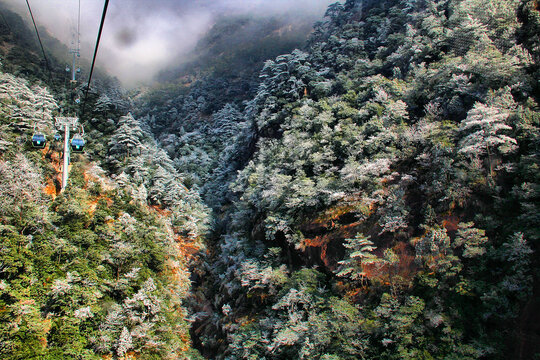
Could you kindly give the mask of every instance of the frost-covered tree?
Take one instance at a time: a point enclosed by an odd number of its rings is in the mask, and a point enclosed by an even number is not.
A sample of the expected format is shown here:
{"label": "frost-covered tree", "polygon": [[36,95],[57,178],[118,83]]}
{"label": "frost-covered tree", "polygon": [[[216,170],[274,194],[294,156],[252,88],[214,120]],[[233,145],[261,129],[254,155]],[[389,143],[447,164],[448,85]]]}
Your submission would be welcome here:
{"label": "frost-covered tree", "polygon": [[47,196],[43,193],[44,183],[43,173],[22,154],[18,154],[11,161],[4,161],[0,160],[0,196],[4,199],[0,211],[0,216],[4,221],[16,223],[25,228],[29,226],[38,226],[48,220],[49,214],[47,208]]}
{"label": "frost-covered tree", "polygon": [[463,247],[462,257],[467,258],[477,257],[483,255],[485,252],[484,244],[489,240],[485,235],[485,231],[473,227],[474,223],[470,222],[468,223],[462,223],[458,224],[458,229],[456,238],[452,244],[454,248]]}
{"label": "frost-covered tree", "polygon": [[354,238],[346,239],[344,245],[349,251],[348,258],[339,262],[341,266],[337,276],[349,277],[353,280],[362,280],[366,278],[366,273],[364,270],[363,266],[370,265],[378,261],[377,256],[373,252],[376,248],[373,242],[369,240],[369,236],[367,237],[361,234],[357,234]]}
{"label": "frost-covered tree", "polygon": [[214,124],[210,132],[215,135],[218,139],[218,141],[226,141],[232,139],[236,136],[241,129],[242,125],[242,115],[234,105],[228,103],[219,111],[213,114],[213,118]]}
{"label": "frost-covered tree", "polygon": [[495,162],[497,155],[502,155],[510,153],[517,149],[517,141],[513,138],[505,134],[512,130],[512,127],[505,123],[510,113],[500,108],[490,106],[480,103],[476,103],[473,109],[467,114],[467,118],[462,121],[459,129],[463,136],[460,145],[459,153],[460,152],[474,159],[480,158],[486,155],[489,176],[493,176]]}
{"label": "frost-covered tree", "polygon": [[2,107],[5,106],[9,109],[9,118],[14,122],[10,125],[25,129],[32,128],[35,126],[42,131],[51,129],[53,124],[53,119],[52,112],[58,108],[57,102],[46,87],[37,85],[30,86],[27,80],[15,76],[11,74],[0,72],[0,100],[2,100]]}
{"label": "frost-covered tree", "polygon": [[140,154],[142,150],[142,141],[144,137],[144,134],[139,124],[131,114],[124,116],[122,116],[118,122],[117,127],[109,142],[109,150],[110,158],[116,162],[121,161],[126,158],[129,158]]}

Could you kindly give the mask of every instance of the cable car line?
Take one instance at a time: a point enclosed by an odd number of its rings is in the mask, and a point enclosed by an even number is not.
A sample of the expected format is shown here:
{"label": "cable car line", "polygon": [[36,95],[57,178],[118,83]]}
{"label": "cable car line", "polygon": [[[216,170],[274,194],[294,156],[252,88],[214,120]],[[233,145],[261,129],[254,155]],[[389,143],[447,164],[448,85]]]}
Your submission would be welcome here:
{"label": "cable car line", "polygon": [[[30,4],[28,0],[25,0],[32,20],[37,37],[42,51],[45,62],[46,67],[48,71],[50,81],[53,82],[51,70],[49,64],[39,32],[31,8]],[[46,135],[36,130],[36,124],[34,124],[34,133],[32,137],[32,143],[33,147],[40,149],[44,149],[47,143]]]}
{"label": "cable car line", "polygon": [[[88,93],[92,77],[98,50],[106,16],[109,0],[105,0],[101,21],[97,37],[91,68],[82,106],[82,110],[79,117],[67,117],[63,116],[55,118],[55,126],[57,130],[53,137],[56,142],[62,139],[59,130],[63,128],[64,149],[63,154],[62,179],[62,192],[67,185],[69,173],[70,150],[75,153],[80,153],[84,152],[85,143],[84,136],[84,126],[78,122],[84,113]],[[78,5],[77,44],[76,49],[69,51],[73,53],[73,69],[72,82],[76,83],[75,72],[75,63],[76,57],[80,56],[80,35],[81,5],[79,0]],[[32,137],[32,144],[35,148],[44,149],[47,143],[46,135],[36,130],[37,124],[34,124],[34,134]],[[52,85],[52,74],[32,11],[28,0],[26,0],[28,8],[41,48],[49,74]],[[70,142],[69,135],[71,129],[75,130],[79,126],[79,133],[74,135]],[[79,105],[80,99],[78,98],[74,101]]]}
{"label": "cable car line", "polygon": [[88,92],[90,87],[90,83],[92,78],[96,58],[99,47],[101,37],[105,19],[109,2],[109,0],[105,0],[105,2],[98,34],[95,48],[91,67],[90,71],[89,78],[85,92],[82,109],[80,116],[82,117],[84,115],[87,99]]}
{"label": "cable car line", "polygon": [[45,61],[48,72],[49,73],[49,77],[52,83],[52,75],[48,60],[46,55],[44,49],[41,39],[31,8],[28,0],[26,0],[26,3],[32,20],[35,30]]}

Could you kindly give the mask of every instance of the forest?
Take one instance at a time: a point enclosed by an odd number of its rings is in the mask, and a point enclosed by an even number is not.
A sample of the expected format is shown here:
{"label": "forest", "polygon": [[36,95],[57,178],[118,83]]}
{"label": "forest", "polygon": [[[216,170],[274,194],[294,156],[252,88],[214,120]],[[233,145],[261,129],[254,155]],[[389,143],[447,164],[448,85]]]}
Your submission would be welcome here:
{"label": "forest", "polygon": [[[346,0],[329,5],[323,18],[313,24],[270,16],[224,16],[216,21],[185,62],[162,70],[153,86],[125,90],[119,80],[100,69],[92,83],[71,84],[64,69],[68,47],[42,31],[48,63],[44,61],[33,27],[0,1],[0,355],[5,360],[258,359],[292,360],[419,359],[540,359],[540,82],[540,3],[536,0]],[[85,153],[71,155],[68,186],[62,191],[62,144],[54,141],[54,118],[81,111],[75,101],[89,92],[81,118],[87,143]],[[32,148],[31,136],[38,129],[49,139],[45,149]]]}

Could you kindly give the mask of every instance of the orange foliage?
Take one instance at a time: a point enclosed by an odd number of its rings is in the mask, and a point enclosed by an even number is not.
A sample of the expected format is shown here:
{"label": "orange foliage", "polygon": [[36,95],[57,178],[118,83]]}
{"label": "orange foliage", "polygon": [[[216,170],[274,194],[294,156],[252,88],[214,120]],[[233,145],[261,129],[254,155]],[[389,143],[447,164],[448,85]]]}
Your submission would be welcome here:
{"label": "orange foliage", "polygon": [[[119,357],[118,360],[133,360],[137,358],[136,353],[134,352],[129,352],[124,355],[126,356]],[[101,356],[103,360],[113,360],[113,355],[111,354],[106,354],[108,355],[103,355]]]}
{"label": "orange foliage", "polygon": [[358,205],[354,203],[344,203],[346,204],[337,205],[328,209],[311,223],[316,224],[328,224],[329,222],[336,221],[340,217],[348,213],[355,211]]}
{"label": "orange foliage", "polygon": [[163,209],[160,205],[150,205],[149,207],[160,215],[165,217],[171,215],[172,212],[171,211],[167,209]]}
{"label": "orange foliage", "polygon": [[[50,319],[45,319],[41,322],[44,326],[45,333],[47,333],[51,330],[52,326],[52,320]],[[43,348],[46,348],[48,344],[47,338],[46,336],[44,337],[39,338],[39,341]]]}
{"label": "orange foliage", "polygon": [[43,337],[38,339],[40,340],[39,341],[43,348],[46,348],[48,343],[47,340],[47,338]]}
{"label": "orange foliage", "polygon": [[53,167],[57,172],[61,172],[62,160],[60,157],[60,154],[57,152],[53,152],[50,154],[51,162],[51,163]]}
{"label": "orange foliage", "polygon": [[449,215],[444,219],[443,219],[442,223],[445,228],[448,232],[453,231],[457,231],[458,227],[458,224],[460,221],[459,217],[458,217],[454,215]]}
{"label": "orange foliage", "polygon": [[104,199],[107,203],[107,205],[108,207],[112,206],[113,202],[113,201],[110,197],[102,195],[97,196],[94,200],[89,202],[88,207],[89,214],[92,215],[94,214],[98,204],[100,200]]}
{"label": "orange foliage", "polygon": [[242,327],[250,324],[256,321],[256,319],[255,318],[251,318],[251,319],[246,316],[236,320],[237,323],[240,323],[241,328]]}
{"label": "orange foliage", "polygon": [[324,234],[310,239],[311,238],[304,239],[300,245],[300,249],[304,251],[309,247],[317,247],[321,248],[321,259],[326,266],[330,266],[332,260],[327,256],[328,244],[333,240],[341,240],[353,237],[357,233],[362,222],[356,222],[346,225],[338,226]]}
{"label": "orange foliage", "polygon": [[383,273],[384,272],[380,263],[372,263],[368,264],[362,264],[362,270],[364,274],[364,276],[368,279],[375,279],[381,277],[381,273]]}
{"label": "orange foliage", "polygon": [[345,295],[347,298],[354,299],[358,298],[361,293],[365,291],[365,287],[361,287],[363,288],[357,288],[347,291]]}
{"label": "orange foliage", "polygon": [[354,214],[361,213],[365,216],[369,216],[375,209],[374,201],[367,201],[359,194],[349,196],[341,201],[340,203],[326,210],[320,214],[313,220],[307,223],[303,227],[307,230],[323,230],[320,228],[326,228],[328,231],[337,227],[343,227],[339,223],[341,218],[349,214]]}
{"label": "orange foliage", "polygon": [[45,194],[49,195],[54,199],[57,195],[58,194],[56,186],[53,179],[49,179],[48,181],[47,179],[47,184],[43,190]]}
{"label": "orange foliage", "polygon": [[49,152],[49,148],[47,144],[47,147],[41,150],[44,159],[46,159],[48,154],[50,158],[50,163],[52,167],[56,173],[52,178],[47,180],[47,183],[44,189],[43,188],[44,193],[53,197],[53,200],[58,194],[60,189],[56,185],[55,183],[61,184],[61,175],[62,171],[61,160],[59,153],[55,151]]}
{"label": "orange foliage", "polygon": [[328,245],[333,242],[340,241],[353,237],[359,232],[363,224],[362,220],[344,225],[339,222],[348,222],[354,218],[360,212],[365,215],[371,213],[374,209],[373,203],[367,203],[360,193],[346,197],[338,204],[321,213],[311,221],[306,223],[302,227],[302,231],[305,233],[317,234],[310,238],[304,239],[300,245],[300,250],[305,251],[310,247],[321,249],[320,257],[324,264],[330,267],[333,262],[328,255]]}
{"label": "orange foliage", "polygon": [[176,237],[176,241],[178,245],[178,249],[180,254],[187,260],[193,259],[194,255],[200,251],[200,244],[195,239],[178,235]]}
{"label": "orange foliage", "polygon": [[399,242],[394,248],[394,250],[398,256],[400,260],[398,266],[398,273],[401,277],[405,279],[412,280],[417,271],[417,267],[414,262],[415,256],[409,251],[405,242]]}
{"label": "orange foliage", "polygon": [[85,181],[85,184],[88,185],[88,183],[92,178],[88,173],[87,171],[83,171],[83,177]]}
{"label": "orange foliage", "polygon": [[97,199],[95,200],[90,202],[90,204],[88,206],[88,210],[91,216],[92,215],[94,214],[97,207],[97,205],[99,201],[99,199]]}
{"label": "orange foliage", "polygon": [[362,270],[366,278],[372,280],[377,281],[385,285],[396,286],[409,286],[411,282],[418,270],[416,264],[414,263],[415,257],[408,248],[408,245],[404,242],[398,242],[392,249],[397,256],[399,260],[396,264],[391,264],[381,261],[368,264],[362,264]]}
{"label": "orange foliage", "polygon": [[329,238],[327,235],[324,236],[317,237],[313,239],[303,239],[305,240],[301,243],[301,247],[303,251],[304,250],[308,247],[320,247],[321,249],[321,259],[327,267],[330,263],[328,258],[327,257],[327,250]]}
{"label": "orange foliage", "polygon": [[303,248],[308,247],[321,247],[327,245],[328,240],[328,236],[319,236],[312,239],[304,239],[302,243]]}

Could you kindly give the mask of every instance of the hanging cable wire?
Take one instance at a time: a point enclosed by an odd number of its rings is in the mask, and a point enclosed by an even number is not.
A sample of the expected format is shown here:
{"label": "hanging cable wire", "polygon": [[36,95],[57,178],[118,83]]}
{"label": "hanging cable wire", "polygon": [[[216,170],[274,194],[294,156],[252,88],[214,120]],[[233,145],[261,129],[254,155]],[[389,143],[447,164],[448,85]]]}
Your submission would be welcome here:
{"label": "hanging cable wire", "polygon": [[52,75],[48,60],[46,55],[44,49],[41,39],[31,8],[28,0],[26,0],[26,3],[32,20],[35,30],[45,61],[46,66],[48,71],[51,82],[52,82]]}
{"label": "hanging cable wire", "polygon": [[89,78],[83,101],[83,105],[81,113],[81,119],[84,114],[85,109],[86,105],[87,97],[94,68],[97,54],[99,47],[102,32],[106,15],[107,10],[109,2],[109,0],[105,0],[104,8],[103,11],[97,39],[90,71]]}

